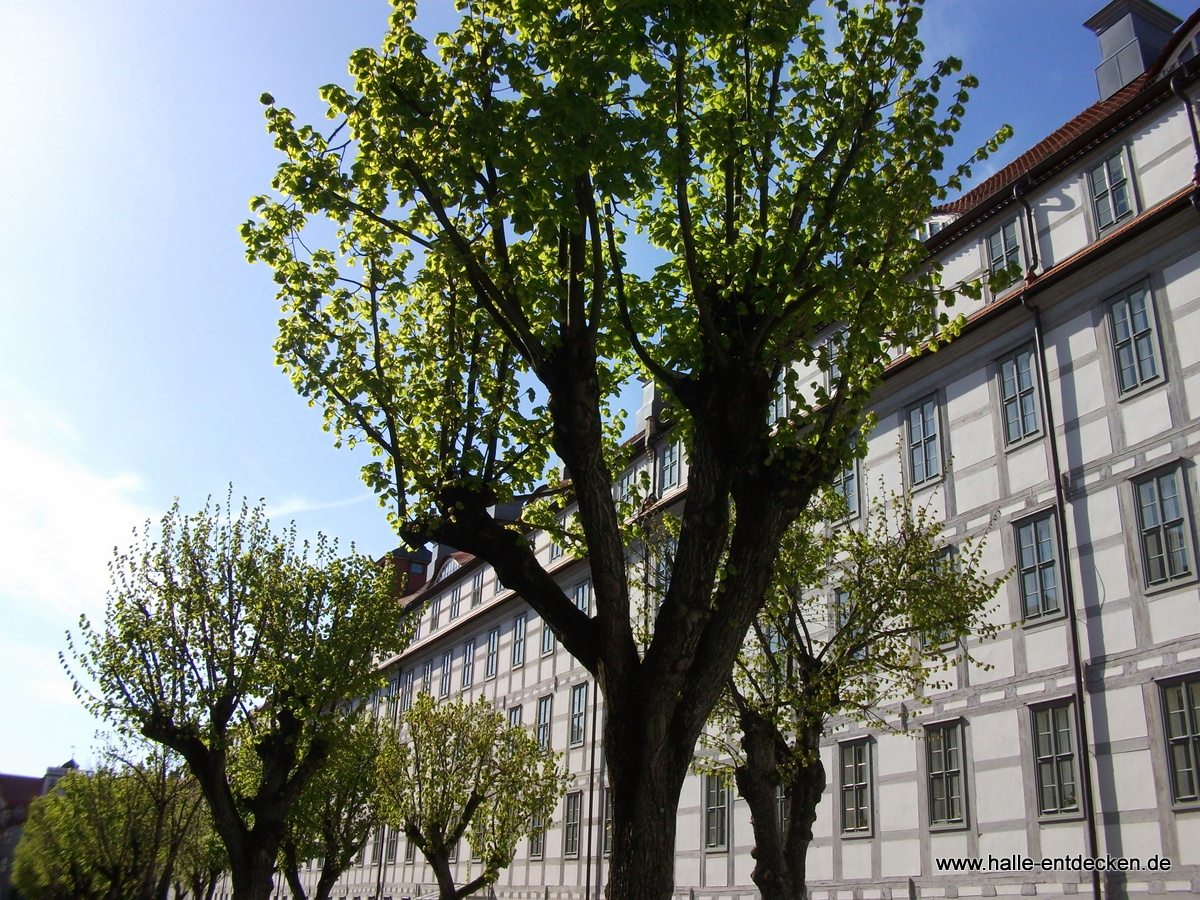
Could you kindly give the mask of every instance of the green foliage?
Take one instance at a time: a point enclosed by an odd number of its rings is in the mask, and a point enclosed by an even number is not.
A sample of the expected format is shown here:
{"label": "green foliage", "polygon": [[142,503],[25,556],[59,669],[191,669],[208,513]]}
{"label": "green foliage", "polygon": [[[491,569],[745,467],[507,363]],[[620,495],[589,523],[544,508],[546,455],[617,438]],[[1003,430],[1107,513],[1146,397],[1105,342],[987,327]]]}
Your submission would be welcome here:
{"label": "green foliage", "polygon": [[135,732],[179,752],[200,784],[229,857],[236,892],[263,890],[292,804],[323,763],[350,710],[347,704],[382,684],[375,660],[403,648],[410,630],[392,593],[391,571],[362,555],[338,556],[336,544],[319,535],[314,545],[297,544],[294,526],[282,535],[273,535],[262,508],[211,505],[194,516],[184,516],[176,504],[162,520],[157,536],[148,522],[138,543],[111,563],[112,587],[103,629],[83,619],[78,640],[68,634],[69,652],[82,675],[95,685],[94,694],[77,679],[74,688],[87,707],[128,732]]}
{"label": "green foliage", "polygon": [[160,753],[134,766],[112,758],[112,764],[92,774],[72,772],[61,779],[54,790],[31,803],[30,814],[16,852],[13,877],[15,886],[30,900],[64,900],[68,898],[115,897],[145,900],[164,899],[172,880],[191,880],[191,864],[209,840],[212,833],[197,785]]}
{"label": "green foliage", "polygon": [[[284,315],[276,348],[297,389],[325,412],[326,427],[347,443],[366,438],[383,458],[365,466],[364,477],[403,521],[453,516],[449,496],[465,489],[502,502],[547,481],[555,414],[533,377],[553,392],[565,356],[574,356],[575,377],[598,380],[597,413],[606,421],[605,457],[614,460],[621,416],[611,405],[622,383],[637,368],[671,388],[727,354],[749,354],[767,375],[817,359],[811,341],[826,323],[853,321],[837,392],[855,415],[892,349],[913,349],[952,323],[935,308],[937,277],[914,234],[936,196],[959,185],[969,166],[937,180],[974,81],[953,58],[927,66],[917,34],[922,5],[914,0],[834,5],[828,12],[809,2],[619,4],[463,3],[460,28],[429,43],[414,28],[415,4],[398,1],[381,51],[361,49],[350,58],[353,89],[328,84],[320,92],[337,126],[325,135],[264,95],[268,127],[286,158],[272,183],[277,195],[252,199],[257,218],[241,227],[249,257],[274,268]],[[336,227],[336,247],[309,251],[303,232],[313,218],[326,218]],[[824,387],[813,396],[796,395],[802,419],[829,400]],[[813,442],[822,432],[784,429],[777,440]],[[665,262],[655,267],[637,264],[647,241]],[[1008,134],[1003,129],[972,157],[984,159]]]}
{"label": "green foliage", "polygon": [[872,508],[860,528],[850,523],[831,527],[827,523],[846,519],[841,499],[832,491],[788,532],[778,561],[773,591],[751,632],[718,715],[720,737],[709,740],[740,760],[734,736],[740,715],[749,710],[757,721],[770,721],[794,754],[783,766],[784,770],[809,762],[816,749],[806,738],[822,732],[831,717],[841,716],[896,727],[882,709],[888,702],[919,699],[944,685],[939,675],[960,659],[970,659],[968,638],[987,640],[1001,628],[988,616],[1004,578],[989,578],[982,560],[986,537],[966,539],[952,546],[945,538],[942,525],[928,504],[918,506],[906,495],[893,495]]}
{"label": "green foliage", "polygon": [[311,859],[322,859],[317,896],[319,900],[322,885],[326,886],[325,897],[339,875],[347,869],[381,820],[378,808],[377,765],[389,732],[381,730],[375,720],[360,706],[359,714],[347,720],[342,729],[332,740],[326,763],[307,784],[297,800],[288,823],[281,856],[281,867],[292,870],[286,874],[295,894],[299,863]]}
{"label": "green foliage", "polygon": [[445,868],[453,849],[465,835],[473,856],[481,861],[481,874],[458,891],[461,897],[495,881],[500,871],[511,863],[518,841],[531,833],[535,819],[546,827],[567,783],[556,753],[541,747],[525,729],[511,725],[483,697],[470,704],[460,701],[437,703],[427,694],[421,693],[403,718],[400,734],[386,743],[379,758],[378,774],[382,815],[389,824],[402,830],[435,868]]}

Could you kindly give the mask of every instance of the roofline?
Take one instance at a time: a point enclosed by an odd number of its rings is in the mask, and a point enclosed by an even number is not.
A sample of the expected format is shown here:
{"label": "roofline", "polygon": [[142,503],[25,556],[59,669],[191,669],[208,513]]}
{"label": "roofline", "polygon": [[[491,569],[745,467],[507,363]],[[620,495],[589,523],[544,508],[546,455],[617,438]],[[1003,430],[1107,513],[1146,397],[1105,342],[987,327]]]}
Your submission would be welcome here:
{"label": "roofline", "polygon": [[[1028,191],[1045,182],[1060,170],[1089,152],[1116,132],[1125,128],[1147,115],[1155,108],[1173,98],[1172,79],[1159,78],[1146,83],[1112,112],[1066,144],[1026,170],[1004,181],[988,196],[960,215],[926,241],[927,250],[933,255],[943,250],[978,225],[1014,202],[1013,187],[1019,184]],[[1200,55],[1184,63],[1177,71],[1182,77],[1181,87],[1191,87],[1200,75]]]}

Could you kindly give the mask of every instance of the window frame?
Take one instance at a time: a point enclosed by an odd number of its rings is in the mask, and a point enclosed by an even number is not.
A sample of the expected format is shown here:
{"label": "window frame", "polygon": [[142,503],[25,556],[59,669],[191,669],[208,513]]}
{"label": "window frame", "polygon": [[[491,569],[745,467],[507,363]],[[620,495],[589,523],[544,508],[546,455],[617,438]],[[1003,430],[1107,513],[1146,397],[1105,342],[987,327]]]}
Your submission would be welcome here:
{"label": "window frame", "polygon": [[575,607],[586,615],[590,616],[591,612],[591,607],[592,591],[590,578],[585,578],[576,583],[573,589],[573,599]]}
{"label": "window frame", "polygon": [[569,747],[578,747],[584,744],[586,737],[587,700],[588,688],[587,681],[572,686],[570,698]]}
{"label": "window frame", "polygon": [[513,618],[513,638],[510,656],[510,666],[515,669],[524,665],[525,653],[526,622],[527,616],[524,612]]}
{"label": "window frame", "polygon": [[[939,482],[943,478],[944,454],[941,435],[940,408],[938,397],[935,392],[904,408],[904,432],[906,455],[906,472],[910,488],[917,489]],[[913,431],[913,414],[919,411],[921,415],[922,435],[914,442]],[[919,447],[924,474],[918,480],[915,462]],[[935,471],[929,472],[930,462],[935,464]],[[932,457],[926,448],[932,446]]]}
{"label": "window frame", "polygon": [[564,805],[563,834],[563,855],[565,859],[578,859],[580,855],[582,812],[582,791],[571,791],[566,794]]}
{"label": "window frame", "polygon": [[[1146,590],[1159,590],[1196,580],[1195,546],[1191,520],[1187,472],[1181,460],[1170,465],[1147,473],[1131,481],[1138,526],[1138,542],[1143,584]],[[1166,518],[1161,482],[1168,477],[1174,478],[1176,491],[1173,499],[1179,514],[1171,519]],[[1158,540],[1162,553],[1163,577],[1151,577],[1155,567],[1146,538],[1149,533],[1159,533]],[[1156,524],[1146,525],[1143,489],[1152,483],[1155,489],[1154,506],[1158,520]],[[1175,573],[1171,559],[1180,551],[1183,555],[1183,569]],[[1180,536],[1178,547],[1173,550],[1170,545],[1170,534],[1177,532]]]}
{"label": "window frame", "polygon": [[522,725],[522,719],[523,709],[521,704],[516,705],[508,708],[507,713],[507,718],[509,727],[518,727]]}
{"label": "window frame", "polygon": [[682,485],[682,452],[679,440],[668,440],[662,444],[659,450],[659,497],[665,496],[668,491],[674,491]]}
{"label": "window frame", "polygon": [[[1200,808],[1200,671],[1164,680],[1159,683],[1160,705],[1163,720],[1164,754],[1169,776],[1169,785],[1172,808]],[[1187,757],[1186,762],[1190,768],[1189,776],[1191,783],[1190,795],[1181,790],[1177,748],[1181,748]],[[1182,690],[1182,704],[1178,710],[1172,710],[1168,698],[1168,692]],[[1173,734],[1173,718],[1175,714],[1182,714],[1185,733]]]}
{"label": "window frame", "polygon": [[[1118,400],[1139,394],[1166,381],[1164,361],[1154,293],[1147,281],[1142,281],[1107,299],[1107,318]],[[1122,364],[1122,348],[1128,348],[1133,354],[1134,382],[1127,384],[1123,374],[1130,369]],[[1137,355],[1142,347],[1149,347],[1149,360],[1156,370],[1150,375],[1142,375],[1143,359]],[[1137,328],[1138,315],[1132,309],[1135,296],[1143,305],[1141,315],[1145,320],[1145,328]],[[1117,310],[1128,307],[1130,312],[1119,318]],[[1128,330],[1128,338],[1119,337],[1123,328]],[[1139,337],[1145,337],[1145,342],[1139,344]]]}
{"label": "window frame", "polygon": [[437,631],[439,627],[440,612],[441,608],[442,596],[439,590],[432,598],[429,605],[430,619],[430,633]]}
{"label": "window frame", "polygon": [[[1129,219],[1136,217],[1138,213],[1137,195],[1132,176],[1133,169],[1126,147],[1123,146],[1086,167],[1085,174],[1090,209],[1097,237],[1103,236]],[[1109,164],[1114,160],[1118,160],[1121,171],[1121,179],[1119,184],[1124,190],[1127,208],[1124,213],[1117,214],[1116,205],[1111,202],[1114,191],[1114,183]],[[1104,223],[1100,205],[1102,197],[1108,205],[1108,213],[1112,218],[1108,223]],[[1104,177],[1104,191],[1097,191],[1096,172],[1102,170]]]}
{"label": "window frame", "polygon": [[[1067,699],[1030,707],[1031,737],[1035,773],[1036,807],[1039,819],[1053,819],[1077,817],[1083,813],[1079,788],[1078,741],[1075,731],[1075,710],[1073,697]],[[1064,782],[1062,777],[1064,764],[1069,766],[1073,796],[1073,805],[1064,804],[1061,797]],[[1065,716],[1066,730],[1070,743],[1070,748],[1064,751],[1059,744],[1059,735],[1063,732],[1057,717],[1059,713]],[[1051,746],[1043,746],[1042,737],[1048,733],[1041,730],[1038,717],[1049,714]],[[1053,790],[1058,798],[1057,803],[1052,807],[1044,803],[1047,788]],[[1048,766],[1053,775],[1053,783],[1049,786],[1043,778]]]}
{"label": "window frame", "polygon": [[452,668],[453,662],[453,649],[449,649],[443,653],[442,666],[439,689],[439,697],[444,699],[449,697],[451,688]]}
{"label": "window frame", "polygon": [[489,629],[487,641],[487,650],[485,660],[485,681],[496,678],[498,667],[498,653],[500,630],[499,626]]}
{"label": "window frame", "polygon": [[450,588],[449,611],[448,620],[452,621],[458,618],[461,612],[461,584],[456,584]]}
{"label": "window frame", "polygon": [[860,460],[856,457],[837,474],[831,484],[832,489],[843,501],[847,510],[846,521],[857,519],[860,513]]}
{"label": "window frame", "polygon": [[409,669],[401,678],[400,712],[403,713],[411,709],[414,697],[414,689],[415,669]]}
{"label": "window frame", "polygon": [[[872,741],[868,736],[844,741],[837,743],[838,759],[839,833],[842,838],[873,837],[874,813],[873,795],[874,791]],[[854,754],[849,766],[855,770],[855,781],[847,782],[847,752]],[[846,805],[849,798],[853,798],[853,808],[855,815],[855,824],[849,824],[847,813],[851,808]]]}
{"label": "window frame", "polygon": [[471,607],[474,608],[482,604],[483,600],[483,589],[484,573],[481,568],[472,576],[472,598]]}
{"label": "window frame", "polygon": [[[1040,437],[1043,432],[1041,420],[1039,375],[1035,360],[1034,346],[1028,344],[1014,350],[997,361],[997,382],[1004,442],[1006,449],[1020,446]],[[1020,361],[1023,356],[1029,360],[1026,374],[1029,383],[1022,387]],[[1010,409],[1015,411],[1018,433],[1014,436],[1012,432],[1013,422],[1010,418]],[[1010,378],[1008,374],[1010,365],[1013,372],[1012,385],[1013,393],[1009,393]],[[1027,419],[1032,416],[1032,425],[1028,426]],[[1029,404],[1029,409],[1025,405],[1026,400]]]}
{"label": "window frame", "polygon": [[729,780],[727,775],[723,774],[706,773],[703,780],[704,846],[706,852],[726,852],[729,844]]}
{"label": "window frame", "polygon": [[464,643],[463,654],[463,660],[460,683],[460,688],[465,689],[471,687],[473,683],[474,655],[475,651],[475,641],[473,638],[468,640]]}
{"label": "window frame", "polygon": [[[985,235],[982,247],[985,267],[989,276],[988,289],[993,299],[999,298],[1020,284],[1020,276],[1014,276],[1011,281],[1001,284],[996,284],[992,281],[998,274],[1005,273],[1014,265],[1020,271],[1023,261],[1023,231],[1019,218],[1014,218],[991,230]],[[998,255],[992,241],[998,237],[1000,242]],[[1010,235],[1012,239],[1011,245],[1007,242]]]}
{"label": "window frame", "polygon": [[540,747],[548,749],[552,746],[552,738],[553,693],[538,698],[535,726],[535,737]]}
{"label": "window frame", "polygon": [[[1054,510],[1048,510],[1032,516],[1013,522],[1016,583],[1022,621],[1029,624],[1058,619],[1065,615],[1061,586],[1061,574],[1058,568],[1057,560],[1059,553],[1057,525]],[[1027,576],[1037,576],[1038,611],[1030,614]],[[1044,523],[1049,529],[1049,549],[1051,554],[1048,559],[1042,557],[1041,552],[1044,543],[1036,528]],[[1025,546],[1022,533],[1028,528],[1033,539],[1032,549],[1035,557],[1027,563],[1025,557]],[[1053,583],[1049,586],[1054,592],[1054,607],[1050,609],[1045,600],[1047,588],[1045,575],[1048,571],[1052,575]]]}
{"label": "window frame", "polygon": [[545,835],[545,830],[546,826],[544,820],[539,816],[534,816],[531,821],[531,831],[529,837],[529,858],[532,860],[542,860],[544,857]]}
{"label": "window frame", "polygon": [[552,629],[547,621],[542,620],[541,644],[541,656],[546,657],[554,653],[556,646],[556,637]]}
{"label": "window frame", "polygon": [[[970,824],[969,805],[968,801],[964,721],[957,720],[927,724],[925,728],[925,752],[928,813],[927,817],[930,830],[954,830],[967,828]],[[938,792],[936,788],[939,784],[943,785],[942,800],[946,807],[946,815],[941,818],[937,817]],[[953,747],[947,747],[946,735],[953,737]],[[949,751],[954,754],[952,766],[946,760]],[[941,740],[940,751],[935,745],[935,737]],[[955,802],[957,802],[957,816],[953,815]],[[953,792],[957,787],[957,797]],[[940,753],[940,762],[936,756]]]}

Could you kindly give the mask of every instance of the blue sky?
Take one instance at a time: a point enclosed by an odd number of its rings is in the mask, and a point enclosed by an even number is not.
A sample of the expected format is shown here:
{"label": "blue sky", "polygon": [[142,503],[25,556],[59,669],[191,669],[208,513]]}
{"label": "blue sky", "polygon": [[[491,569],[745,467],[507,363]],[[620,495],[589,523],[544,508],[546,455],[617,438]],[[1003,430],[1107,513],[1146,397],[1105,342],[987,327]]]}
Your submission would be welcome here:
{"label": "blue sky", "polygon": [[[269,271],[246,264],[236,229],[248,216],[248,197],[266,190],[278,160],[264,129],[258,95],[267,90],[306,121],[323,121],[315,90],[324,83],[347,82],[345,59],[357,47],[380,44],[389,8],[385,0],[207,0],[201,2],[46,0],[0,0],[0,529],[0,773],[35,774],[72,756],[91,763],[95,723],[78,707],[56,657],[81,612],[101,619],[112,549],[128,543],[133,527],[166,511],[175,495],[190,512],[232,483],[237,493],[264,498],[279,526],[294,518],[303,534],[321,530],[376,556],[395,544],[383,514],[357,477],[362,455],[338,449],[274,364],[272,345],[278,313]],[[981,79],[960,143],[964,157],[1004,121],[1016,127],[1016,138],[978,177],[983,177],[1097,99],[1093,71],[1100,58],[1095,38],[1081,23],[1102,6],[1101,0],[928,0],[923,34],[931,56],[955,54]],[[425,3],[421,18],[430,32],[447,26],[450,3]],[[1180,0],[1163,0],[1162,5],[1184,19],[1193,7]]]}

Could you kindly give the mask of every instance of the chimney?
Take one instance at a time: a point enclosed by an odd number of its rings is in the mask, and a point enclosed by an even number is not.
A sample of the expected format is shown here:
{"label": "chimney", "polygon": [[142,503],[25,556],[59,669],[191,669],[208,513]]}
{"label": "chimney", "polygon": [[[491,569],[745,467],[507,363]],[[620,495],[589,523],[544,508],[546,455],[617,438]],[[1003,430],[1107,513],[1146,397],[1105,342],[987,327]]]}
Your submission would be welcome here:
{"label": "chimney", "polygon": [[641,387],[641,405],[637,414],[637,424],[645,432],[644,437],[648,440],[656,430],[664,405],[662,397],[655,382],[650,379],[640,379]]}
{"label": "chimney", "polygon": [[1102,62],[1095,70],[1101,100],[1107,99],[1145,72],[1156,59],[1171,38],[1173,32],[1181,23],[1180,19],[1149,0],[1113,0],[1084,23],[1099,39]]}
{"label": "chimney", "polygon": [[392,566],[395,581],[398,592],[405,596],[418,590],[427,582],[429,565],[433,554],[426,548],[413,549],[401,547],[392,551],[389,555]]}

